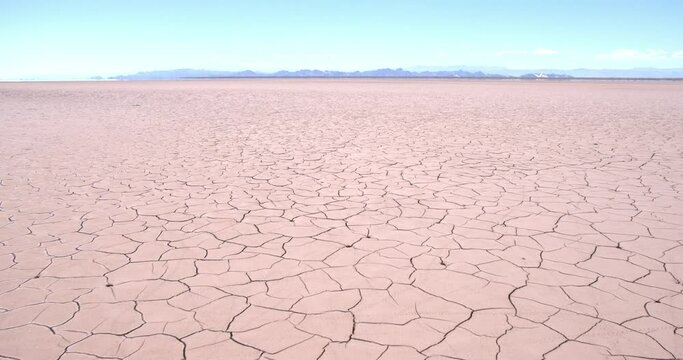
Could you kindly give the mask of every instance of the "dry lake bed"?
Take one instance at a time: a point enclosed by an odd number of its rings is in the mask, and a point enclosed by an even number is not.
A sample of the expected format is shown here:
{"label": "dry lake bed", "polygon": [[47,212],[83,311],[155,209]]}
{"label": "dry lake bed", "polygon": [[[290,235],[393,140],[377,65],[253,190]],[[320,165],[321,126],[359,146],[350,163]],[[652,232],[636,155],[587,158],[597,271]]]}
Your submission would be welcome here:
{"label": "dry lake bed", "polygon": [[683,359],[683,82],[650,81],[260,80],[137,82],[0,83],[0,358],[5,359],[498,359]]}

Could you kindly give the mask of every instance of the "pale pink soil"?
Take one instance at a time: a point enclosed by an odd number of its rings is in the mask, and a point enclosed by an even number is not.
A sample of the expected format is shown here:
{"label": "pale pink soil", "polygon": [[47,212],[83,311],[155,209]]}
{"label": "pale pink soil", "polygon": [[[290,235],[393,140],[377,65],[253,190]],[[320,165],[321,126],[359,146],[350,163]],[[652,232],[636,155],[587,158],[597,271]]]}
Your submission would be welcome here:
{"label": "pale pink soil", "polygon": [[683,358],[683,84],[668,82],[578,82],[237,80],[233,81],[0,84],[0,357],[27,359],[315,359],[592,359]]}

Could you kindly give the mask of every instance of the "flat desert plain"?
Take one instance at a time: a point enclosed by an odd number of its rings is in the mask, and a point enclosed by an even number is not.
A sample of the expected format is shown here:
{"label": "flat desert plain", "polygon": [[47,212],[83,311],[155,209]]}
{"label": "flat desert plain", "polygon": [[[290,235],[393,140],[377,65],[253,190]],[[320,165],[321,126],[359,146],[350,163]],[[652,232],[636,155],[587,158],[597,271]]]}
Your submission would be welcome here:
{"label": "flat desert plain", "polygon": [[10,359],[539,359],[671,359],[683,357],[683,82],[645,81],[304,80],[246,80],[143,82],[2,83],[0,94],[0,357]]}

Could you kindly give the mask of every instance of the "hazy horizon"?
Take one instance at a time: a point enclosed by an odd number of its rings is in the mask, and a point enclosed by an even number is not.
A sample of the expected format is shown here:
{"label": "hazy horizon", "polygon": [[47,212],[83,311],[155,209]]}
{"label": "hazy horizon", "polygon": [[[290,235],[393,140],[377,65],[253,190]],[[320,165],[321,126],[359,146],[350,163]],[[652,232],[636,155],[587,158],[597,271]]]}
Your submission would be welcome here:
{"label": "hazy horizon", "polygon": [[432,1],[425,2],[397,1],[353,2],[342,4],[329,1],[288,3],[266,1],[253,4],[234,2],[203,1],[192,5],[178,1],[165,2],[163,7],[151,3],[66,1],[58,3],[30,0],[0,2],[0,47],[6,55],[0,59],[0,79],[43,78],[85,78],[93,76],[112,76],[148,71],[186,68],[231,71],[249,70],[265,72],[307,69],[350,71],[385,68],[448,67],[503,67],[513,69],[578,69],[683,68],[683,28],[678,23],[678,14],[683,13],[683,2],[662,0],[646,2],[605,0],[552,3],[531,0],[510,2]]}
{"label": "hazy horizon", "polygon": [[[44,75],[40,76],[29,76],[18,78],[0,78],[0,81],[57,81],[102,80],[148,73],[184,71],[182,70],[233,73],[252,71],[257,74],[268,75],[283,71],[293,72],[309,70],[313,71],[346,72],[361,72],[381,70],[404,70],[417,73],[422,72],[454,71],[481,72],[487,75],[517,76],[528,73],[551,72],[560,75],[578,71],[607,72],[652,71],[668,71],[677,72],[675,78],[683,78],[683,67],[666,68],[648,67],[626,68],[577,68],[561,69],[539,68],[515,68],[499,66],[476,66],[472,65],[436,66],[423,66],[397,67],[393,68],[387,67],[364,69],[355,69],[343,71],[335,69],[319,68],[302,68],[282,69],[270,71],[261,71],[247,68],[235,70],[231,69],[214,69],[185,67],[170,69],[154,69],[135,71],[127,73],[100,75],[102,74],[92,74],[76,76]],[[596,77],[609,77],[607,74]],[[633,76],[638,77],[648,78],[648,76]],[[518,75],[508,75],[514,72]],[[669,78],[668,75],[662,78]]]}

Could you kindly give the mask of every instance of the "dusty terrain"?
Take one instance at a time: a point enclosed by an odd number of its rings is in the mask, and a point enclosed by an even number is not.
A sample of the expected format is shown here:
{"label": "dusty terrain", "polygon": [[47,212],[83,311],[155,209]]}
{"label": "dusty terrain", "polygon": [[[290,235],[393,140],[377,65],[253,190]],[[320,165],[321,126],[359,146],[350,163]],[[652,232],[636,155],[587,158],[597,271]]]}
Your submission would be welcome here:
{"label": "dusty terrain", "polygon": [[683,359],[683,82],[606,82],[391,80],[236,80],[214,81],[101,83],[3,83],[0,91],[0,357],[24,359],[450,359]]}

